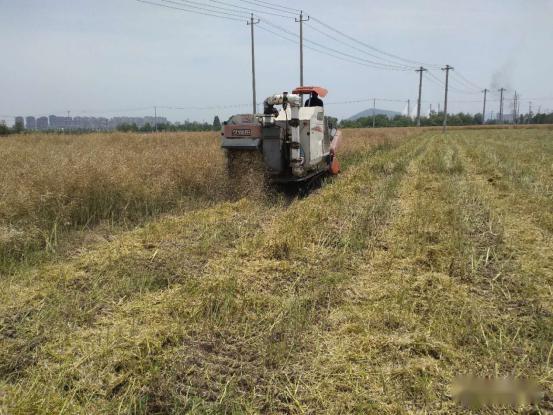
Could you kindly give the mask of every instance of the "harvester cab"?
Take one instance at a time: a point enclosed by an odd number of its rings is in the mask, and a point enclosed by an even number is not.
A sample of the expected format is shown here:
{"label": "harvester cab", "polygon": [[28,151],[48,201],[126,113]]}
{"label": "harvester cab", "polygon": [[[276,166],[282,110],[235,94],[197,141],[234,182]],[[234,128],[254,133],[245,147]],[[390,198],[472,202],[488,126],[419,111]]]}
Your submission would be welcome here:
{"label": "harvester cab", "polygon": [[[248,161],[256,159],[260,160],[266,176],[271,183],[298,183],[307,182],[328,174],[338,174],[340,169],[335,152],[340,139],[340,135],[326,117],[323,107],[303,107],[301,95],[315,92],[323,99],[327,94],[327,90],[319,87],[301,87],[294,90],[292,94],[286,92],[268,97],[264,102],[264,110],[262,114],[234,115],[224,124],[222,135],[222,148],[226,150],[227,158],[230,164],[234,160]],[[233,175],[241,174],[234,165]]]}

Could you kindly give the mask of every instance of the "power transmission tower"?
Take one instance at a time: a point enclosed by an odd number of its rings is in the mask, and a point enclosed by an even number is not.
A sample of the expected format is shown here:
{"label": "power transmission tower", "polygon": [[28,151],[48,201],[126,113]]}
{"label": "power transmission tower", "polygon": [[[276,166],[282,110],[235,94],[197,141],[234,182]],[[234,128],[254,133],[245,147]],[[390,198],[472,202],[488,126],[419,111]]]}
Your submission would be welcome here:
{"label": "power transmission tower", "polygon": [[253,103],[252,107],[253,111],[254,116],[257,112],[256,86],[255,62],[255,45],[254,26],[260,22],[260,19],[255,20],[252,12],[249,23],[247,22],[251,29],[251,47],[252,81]]}
{"label": "power transmission tower", "polygon": [[487,94],[489,91],[488,89],[484,89],[483,92],[484,93],[483,104],[482,123],[482,125],[484,125],[486,121],[486,108]]}
{"label": "power transmission tower", "polygon": [[419,69],[418,69],[414,71],[419,72],[420,76],[419,81],[419,92],[418,96],[417,113],[417,127],[421,127],[420,115],[421,117],[421,103],[422,89],[422,85],[423,73],[428,70],[421,66]]}
{"label": "power transmission tower", "polygon": [[454,68],[449,65],[446,65],[446,67],[441,69],[445,71],[446,71],[445,93],[444,106],[444,115],[443,130],[444,134],[447,130],[447,115],[448,115],[447,111],[448,99],[449,79],[449,72],[450,70],[454,70]]}
{"label": "power transmission tower", "polygon": [[376,120],[376,99],[373,99],[373,128],[375,128]]}
{"label": "power transmission tower", "polygon": [[500,123],[503,123],[503,119],[504,101],[504,92],[507,90],[504,88],[502,88],[497,91],[500,92],[500,102],[499,119]]}
{"label": "power transmission tower", "polygon": [[310,18],[308,15],[307,19],[304,19],[303,11],[300,11],[300,15],[299,19],[294,20],[300,24],[300,86],[304,86],[304,64],[303,43],[303,23],[310,20]]}

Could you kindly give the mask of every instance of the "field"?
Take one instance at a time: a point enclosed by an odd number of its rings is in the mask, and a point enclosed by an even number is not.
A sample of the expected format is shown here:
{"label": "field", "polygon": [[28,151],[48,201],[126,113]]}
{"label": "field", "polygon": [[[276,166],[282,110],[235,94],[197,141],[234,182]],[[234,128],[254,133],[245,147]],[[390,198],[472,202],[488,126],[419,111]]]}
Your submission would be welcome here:
{"label": "field", "polygon": [[[454,400],[454,384],[460,375],[531,379],[539,385],[539,405],[526,411],[553,411],[553,128],[536,129],[455,129],[444,136],[440,131],[408,129],[346,130],[341,156],[344,172],[304,199],[291,199],[258,191],[239,196],[229,190],[216,134],[43,136],[12,137],[0,140],[0,281],[0,414],[78,414],[257,413],[330,414],[469,413]],[[510,412],[506,409],[488,408],[478,413]]]}

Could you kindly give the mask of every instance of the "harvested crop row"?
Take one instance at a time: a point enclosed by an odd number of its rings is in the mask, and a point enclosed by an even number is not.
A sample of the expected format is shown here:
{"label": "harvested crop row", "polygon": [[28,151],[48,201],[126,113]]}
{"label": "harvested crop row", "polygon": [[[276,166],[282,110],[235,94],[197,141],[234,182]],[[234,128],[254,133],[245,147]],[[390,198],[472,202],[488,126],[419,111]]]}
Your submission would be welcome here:
{"label": "harvested crop row", "polygon": [[[344,176],[311,197],[297,202],[278,215],[273,210],[260,215],[261,223],[243,224],[244,232],[227,235],[234,243],[219,254],[204,253],[206,261],[203,266],[191,270],[180,251],[186,247],[168,241],[187,239],[186,227],[178,227],[172,231],[165,225],[155,238],[147,236],[148,232],[131,235],[121,248],[128,256],[124,274],[130,276],[144,272],[143,239],[147,238],[153,246],[149,252],[156,269],[170,269],[172,274],[185,275],[166,287],[127,298],[113,299],[98,318],[73,327],[62,335],[50,338],[35,351],[34,360],[10,381],[8,396],[11,412],[52,412],[64,407],[70,412],[113,412],[119,410],[143,412],[250,410],[257,411],[281,411],[291,409],[296,405],[286,389],[294,378],[302,377],[290,364],[295,360],[296,351],[312,345],[305,344],[304,337],[341,296],[339,287],[358,267],[357,261],[378,228],[384,224],[390,212],[389,206],[406,165],[423,143],[414,140],[397,148],[381,148],[360,165],[351,167]],[[110,280],[122,277],[120,263],[108,257],[100,268],[93,264],[87,271],[91,284],[96,276]],[[229,205],[226,210],[255,213],[256,201],[244,201],[239,205]],[[200,227],[211,216],[208,209],[204,216],[195,216],[196,226]],[[162,243],[156,238],[166,233],[167,243]]]}
{"label": "harvested crop row", "polygon": [[548,366],[548,352],[553,341],[552,322],[542,310],[534,308],[532,302],[540,299],[542,286],[525,267],[527,258],[512,257],[516,249],[507,243],[497,214],[476,191],[472,184],[473,178],[457,148],[441,137],[434,137],[426,153],[410,170],[400,192],[398,212],[374,251],[367,251],[365,272],[348,283],[349,300],[331,311],[327,324],[313,334],[315,347],[301,355],[303,376],[295,387],[298,412],[354,413],[449,412],[461,410],[452,400],[452,385],[456,376],[463,374],[527,376],[541,381],[541,386],[551,394],[551,370]]}

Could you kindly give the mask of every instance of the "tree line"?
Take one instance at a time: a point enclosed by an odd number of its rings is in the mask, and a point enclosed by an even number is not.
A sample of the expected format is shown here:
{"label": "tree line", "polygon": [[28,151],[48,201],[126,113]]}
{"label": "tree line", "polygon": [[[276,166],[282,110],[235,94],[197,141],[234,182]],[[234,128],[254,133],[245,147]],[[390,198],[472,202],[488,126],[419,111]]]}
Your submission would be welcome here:
{"label": "tree line", "polygon": [[[156,126],[148,123],[143,126],[139,127],[135,124],[121,124],[115,130],[122,132],[138,132],[145,133],[157,131],[160,132],[172,132],[187,131],[191,132],[212,131],[219,131],[222,126],[219,116],[215,116],[213,123],[190,121],[186,121],[183,123],[161,123]],[[356,120],[343,120],[339,123],[334,119],[333,125],[337,125],[341,128],[372,128],[374,123],[375,128],[400,127],[411,127],[416,126],[416,120],[406,116],[400,115],[390,118],[385,115],[376,115],[373,122],[373,116],[363,117]],[[478,125],[482,124],[482,114],[474,114],[462,113],[452,114],[448,115],[448,125],[455,126],[465,126]],[[521,114],[517,120],[517,124],[553,124],[553,113],[540,113],[530,116],[526,114]],[[443,125],[443,113],[434,113],[427,117],[421,117],[421,126],[439,126]],[[23,124],[19,120],[13,127],[9,127],[0,122],[0,136],[21,133],[26,131]],[[72,134],[85,133],[89,133],[89,130],[71,130],[67,132]],[[487,120],[485,124],[489,125],[498,124],[498,120]],[[58,131],[50,131],[52,132],[59,133]]]}
{"label": "tree line", "polygon": [[[372,128],[374,123],[375,128],[398,127],[409,127],[416,126],[416,121],[408,116],[398,115],[392,118],[385,115],[376,115],[373,120],[373,116],[363,117],[356,120],[343,120],[339,123],[340,128]],[[482,114],[470,114],[461,112],[456,114],[448,114],[448,125],[455,126],[461,126],[482,125]],[[553,113],[548,114],[536,114],[530,117],[527,115],[520,115],[517,120],[517,124],[553,124]],[[421,117],[421,126],[443,126],[444,116],[443,112],[440,113],[434,113],[427,117]],[[500,122],[496,120],[487,120],[485,124],[488,125],[499,124]]]}

